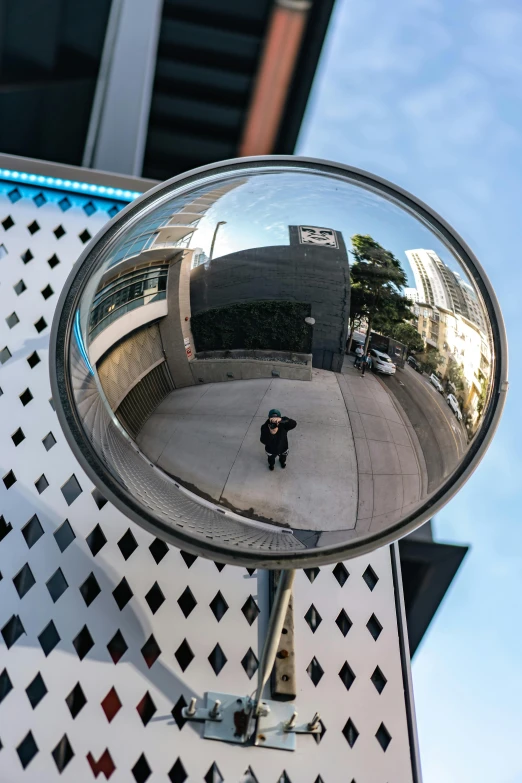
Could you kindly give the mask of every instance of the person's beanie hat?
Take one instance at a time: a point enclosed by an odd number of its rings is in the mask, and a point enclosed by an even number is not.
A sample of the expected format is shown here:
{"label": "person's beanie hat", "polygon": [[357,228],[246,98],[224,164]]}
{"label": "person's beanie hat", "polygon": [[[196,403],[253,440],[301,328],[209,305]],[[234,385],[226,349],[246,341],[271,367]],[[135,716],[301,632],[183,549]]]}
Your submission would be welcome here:
{"label": "person's beanie hat", "polygon": [[269,418],[276,417],[281,417],[281,412],[277,409],[271,409],[269,412]]}

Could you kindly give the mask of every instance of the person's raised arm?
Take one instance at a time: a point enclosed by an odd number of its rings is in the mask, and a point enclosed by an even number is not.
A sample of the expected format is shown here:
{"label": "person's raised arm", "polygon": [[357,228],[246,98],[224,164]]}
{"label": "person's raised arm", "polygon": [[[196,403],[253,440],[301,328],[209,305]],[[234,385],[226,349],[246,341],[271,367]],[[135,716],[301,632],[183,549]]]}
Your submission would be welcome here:
{"label": "person's raised arm", "polygon": [[292,419],[287,417],[283,417],[281,423],[285,430],[289,431],[297,427],[297,423],[296,421]]}

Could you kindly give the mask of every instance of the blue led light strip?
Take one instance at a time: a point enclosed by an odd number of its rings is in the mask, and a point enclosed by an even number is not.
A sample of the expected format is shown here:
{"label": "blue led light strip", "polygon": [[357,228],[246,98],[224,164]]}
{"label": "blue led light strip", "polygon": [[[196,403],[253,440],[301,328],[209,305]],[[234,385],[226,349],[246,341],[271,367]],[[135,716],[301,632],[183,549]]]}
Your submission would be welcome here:
{"label": "blue led light strip", "polygon": [[0,178],[5,180],[56,189],[108,198],[129,202],[142,195],[141,192],[87,183],[78,181],[28,173],[5,169],[0,169]]}
{"label": "blue led light strip", "polygon": [[94,372],[89,360],[85,347],[82,336],[81,332],[80,319],[80,314],[78,310],[75,317],[74,322],[73,332],[76,339],[79,350],[90,373],[90,374],[94,375]]}

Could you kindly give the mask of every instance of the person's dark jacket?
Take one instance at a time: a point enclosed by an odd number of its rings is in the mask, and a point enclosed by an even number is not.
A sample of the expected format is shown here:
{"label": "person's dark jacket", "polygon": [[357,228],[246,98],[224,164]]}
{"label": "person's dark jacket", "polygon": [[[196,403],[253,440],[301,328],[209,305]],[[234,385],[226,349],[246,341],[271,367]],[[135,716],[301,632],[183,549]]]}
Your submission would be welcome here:
{"label": "person's dark jacket", "polygon": [[297,422],[287,417],[282,417],[276,435],[272,434],[268,426],[269,418],[261,427],[261,432],[260,441],[265,447],[266,453],[277,455],[285,453],[289,449],[288,442],[287,432],[293,429],[297,426]]}

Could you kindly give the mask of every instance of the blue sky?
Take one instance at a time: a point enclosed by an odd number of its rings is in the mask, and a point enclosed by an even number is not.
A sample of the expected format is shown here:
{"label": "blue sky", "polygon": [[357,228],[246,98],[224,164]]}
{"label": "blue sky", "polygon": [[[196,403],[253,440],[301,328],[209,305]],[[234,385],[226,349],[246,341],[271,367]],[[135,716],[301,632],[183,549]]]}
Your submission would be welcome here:
{"label": "blue sky", "polygon": [[436,519],[435,534],[440,541],[470,543],[471,549],[414,662],[413,674],[424,783],[522,783],[522,569],[522,427],[521,420],[522,364],[518,358],[518,340],[522,333],[522,55],[522,2],[516,0],[380,0],[338,0],[299,142],[298,153],[348,163],[388,178],[423,199],[451,223],[478,255],[495,289],[504,314],[512,358],[509,399],[497,436],[473,477]]}

